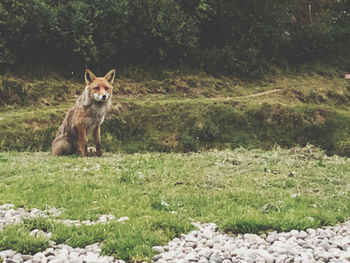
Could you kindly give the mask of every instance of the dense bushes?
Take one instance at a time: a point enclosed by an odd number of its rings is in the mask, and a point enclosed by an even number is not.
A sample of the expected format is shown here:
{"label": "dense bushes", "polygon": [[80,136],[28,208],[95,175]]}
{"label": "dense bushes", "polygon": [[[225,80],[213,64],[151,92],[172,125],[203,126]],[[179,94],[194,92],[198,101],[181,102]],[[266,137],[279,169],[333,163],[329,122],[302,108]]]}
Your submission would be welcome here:
{"label": "dense bushes", "polygon": [[181,65],[195,66],[211,72],[233,73],[246,76],[259,76],[272,65],[309,60],[322,56],[331,56],[348,47],[350,30],[349,17],[349,1],[323,0],[304,1],[300,0],[268,0],[264,1],[252,0],[241,1],[213,0],[122,0],[118,1],[108,0],[99,1],[83,0],[2,0],[0,4],[0,65],[2,69],[24,64],[49,62],[58,65],[69,66],[73,69],[79,69],[85,66],[101,70],[117,65],[138,65],[152,64],[176,66]]}

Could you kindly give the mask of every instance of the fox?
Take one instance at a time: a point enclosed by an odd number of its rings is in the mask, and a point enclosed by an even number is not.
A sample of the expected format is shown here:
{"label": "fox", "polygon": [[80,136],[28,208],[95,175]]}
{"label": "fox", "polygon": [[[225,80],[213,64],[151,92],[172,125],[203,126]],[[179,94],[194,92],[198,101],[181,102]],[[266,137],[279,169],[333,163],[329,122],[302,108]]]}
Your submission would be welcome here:
{"label": "fox", "polygon": [[115,69],[111,69],[104,77],[96,77],[91,70],[86,69],[84,75],[86,86],[82,94],[78,98],[75,104],[67,113],[62,124],[59,128],[55,138],[52,143],[52,153],[59,156],[66,155],[79,154],[84,157],[91,156],[87,149],[88,140],[92,135],[96,150],[96,156],[102,156],[101,145],[100,127],[104,120],[107,112],[111,105],[113,88],[113,85],[116,73]]}

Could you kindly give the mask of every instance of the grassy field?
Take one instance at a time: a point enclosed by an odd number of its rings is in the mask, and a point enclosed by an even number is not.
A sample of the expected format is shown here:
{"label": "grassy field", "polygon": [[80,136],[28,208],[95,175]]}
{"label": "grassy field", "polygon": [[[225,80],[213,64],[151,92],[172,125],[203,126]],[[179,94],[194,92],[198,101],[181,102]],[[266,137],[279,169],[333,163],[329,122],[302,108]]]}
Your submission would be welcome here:
{"label": "grassy field", "polygon": [[219,151],[215,150],[205,152],[184,154],[180,153],[106,154],[101,158],[57,157],[49,153],[32,153],[4,152],[0,154],[0,203],[12,203],[19,207],[44,209],[50,206],[64,209],[60,219],[96,220],[99,215],[111,213],[118,218],[126,215],[130,220],[123,224],[117,222],[105,225],[70,227],[44,219],[26,220],[24,224],[6,227],[0,234],[0,250],[11,248],[24,253],[33,253],[44,249],[48,244],[47,240],[29,237],[30,230],[37,228],[53,233],[52,240],[74,246],[84,246],[98,241],[103,243],[103,253],[130,261],[151,260],[153,255],[152,246],[164,244],[172,238],[192,230],[191,221],[214,222],[223,230],[229,232],[250,232],[259,233],[274,229],[282,231],[286,230],[331,225],[350,217],[350,159],[337,156],[326,156],[323,151],[312,146],[292,148],[288,150],[277,148],[267,151],[238,148],[234,150]]}
{"label": "grassy field", "polygon": [[[103,242],[103,253],[130,261],[152,260],[152,246],[164,244],[172,238],[191,230],[193,221],[217,223],[223,231],[260,233],[272,229],[283,231],[334,224],[350,217],[350,170],[349,159],[335,155],[350,156],[350,83],[341,71],[320,65],[311,71],[305,70],[295,73],[267,77],[261,80],[250,81],[224,76],[214,77],[203,73],[189,74],[166,72],[156,77],[135,74],[118,77],[115,87],[112,109],[102,126],[102,148],[107,152],[103,158],[56,157],[49,153],[52,140],[67,111],[84,88],[83,79],[68,80],[56,75],[34,78],[23,76],[0,76],[0,203],[12,203],[19,207],[44,209],[50,206],[64,209],[60,219],[95,220],[102,214],[113,214],[117,218],[126,216],[130,218],[124,225],[116,222],[106,225],[69,227],[47,219],[26,220],[24,224],[6,227],[0,234],[0,250],[11,248],[24,253],[34,253],[48,247],[48,239],[29,237],[30,230],[38,228],[52,233],[52,241],[81,247],[96,242]],[[310,146],[299,149],[299,145],[315,144],[323,150]]]}

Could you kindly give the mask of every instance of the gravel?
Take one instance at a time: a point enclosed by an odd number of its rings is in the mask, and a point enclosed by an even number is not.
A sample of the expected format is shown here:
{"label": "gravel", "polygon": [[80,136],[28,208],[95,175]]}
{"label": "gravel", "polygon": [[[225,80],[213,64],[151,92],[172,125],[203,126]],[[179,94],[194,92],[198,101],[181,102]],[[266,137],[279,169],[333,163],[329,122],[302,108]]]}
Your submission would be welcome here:
{"label": "gravel", "polygon": [[158,263],[174,262],[175,263],[189,263],[194,262],[205,263],[209,262],[214,263],[232,263],[236,262],[247,263],[259,262],[274,263],[301,262],[305,263],[312,262],[350,262],[350,221],[335,226],[315,229],[308,229],[304,231],[293,230],[279,233],[275,231],[263,235],[247,234],[229,235],[217,231],[218,227],[213,223],[206,224],[192,223],[198,229],[171,241],[167,245],[162,247],[158,246],[152,248],[158,254],[154,257],[154,261]]}
{"label": "gravel", "polygon": [[111,256],[104,256],[100,255],[101,249],[99,244],[95,243],[84,248],[73,248],[67,245],[62,244],[48,248],[45,251],[36,253],[35,255],[24,255],[11,250],[0,251],[0,257],[3,258],[4,262],[21,263],[23,262],[28,263],[86,263],[94,262],[97,263],[124,263],[124,260],[117,260]]}
{"label": "gravel", "polygon": [[[23,223],[23,218],[37,218],[42,217],[47,218],[58,217],[62,214],[62,209],[57,209],[51,207],[43,211],[36,208],[26,211],[22,208],[17,208],[19,209],[14,210],[14,204],[4,204],[0,206],[0,231],[8,224],[14,224]],[[115,216],[111,214],[106,214],[99,217],[97,221],[93,221],[87,220],[83,221],[75,220],[66,220],[50,219],[54,222],[64,224],[68,226],[92,225],[109,223],[116,220]],[[122,223],[127,221],[130,218],[126,217],[120,217],[117,221]]]}
{"label": "gravel", "polygon": [[[350,220],[336,226],[314,229],[308,229],[304,231],[293,230],[279,233],[275,231],[263,235],[245,234],[231,235],[219,232],[216,224],[212,223],[206,224],[192,223],[198,229],[186,234],[182,234],[180,238],[174,238],[165,246],[156,246],[152,248],[156,254],[153,260],[158,263],[190,263],[194,262],[203,263],[232,263],[236,262],[247,263],[259,262],[276,263],[298,262],[302,263],[315,262],[350,262]],[[99,242],[82,248],[73,248],[64,244],[57,245],[50,240],[50,247],[45,250],[34,255],[24,255],[12,250],[0,251],[0,258],[9,263],[62,263],[66,262],[73,263],[124,263],[124,261],[113,258],[115,257],[101,255],[101,248]],[[0,231],[8,224],[23,223],[22,218],[48,217],[52,220],[72,226],[84,224],[88,225],[105,224],[114,221],[125,223],[129,218],[123,217],[117,219],[112,215],[103,215],[96,221],[60,220],[51,218],[61,215],[61,210],[52,208],[42,211],[36,208],[26,211],[22,208],[15,209],[11,204],[0,205]],[[46,233],[39,229],[34,229],[29,235],[51,239],[51,233]]]}
{"label": "gravel", "polygon": [[[85,247],[86,248],[73,248],[67,245],[62,244],[56,245],[54,241],[50,241],[50,246],[45,251],[37,253],[34,255],[24,255],[12,250],[8,250],[0,251],[0,258],[4,260],[4,262],[11,263],[67,263],[65,262],[74,263],[122,263],[125,261],[116,259],[110,256],[104,256],[100,255],[101,249],[100,244],[96,243]],[[114,215],[109,214],[100,216],[97,221],[92,221],[88,220],[84,221],[74,220],[65,220],[51,219],[61,215],[62,210],[54,208],[49,208],[43,211],[36,208],[26,211],[22,208],[14,209],[14,204],[4,204],[0,206],[0,232],[7,224],[16,224],[23,223],[23,218],[36,218],[43,217],[58,223],[64,224],[68,226],[107,224],[115,220],[120,223],[124,223],[130,218],[122,217],[117,220]],[[49,241],[51,238],[52,234],[38,229],[35,229],[30,232],[30,236],[47,238]]]}

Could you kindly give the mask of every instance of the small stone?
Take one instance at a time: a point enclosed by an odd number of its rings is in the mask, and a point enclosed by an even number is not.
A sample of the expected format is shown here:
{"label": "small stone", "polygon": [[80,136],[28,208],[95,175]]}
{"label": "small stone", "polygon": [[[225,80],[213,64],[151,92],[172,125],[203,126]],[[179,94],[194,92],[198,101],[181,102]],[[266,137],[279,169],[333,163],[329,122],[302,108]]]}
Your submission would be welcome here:
{"label": "small stone", "polygon": [[182,241],[178,238],[174,238],[171,242],[175,244],[178,244]]}
{"label": "small stone", "polygon": [[200,257],[200,258],[198,262],[199,263],[208,263],[209,262],[207,258],[205,257]]}
{"label": "small stone", "polygon": [[271,243],[275,242],[278,238],[278,236],[277,232],[273,232],[269,234],[266,239],[267,242]]}
{"label": "small stone", "polygon": [[184,259],[175,259],[171,262],[178,263],[189,263],[189,261]]}
{"label": "small stone", "polygon": [[118,222],[123,223],[129,220],[129,218],[125,216],[126,217],[122,217],[117,220]]}
{"label": "small stone", "polygon": [[311,228],[308,228],[306,231],[309,235],[316,234],[316,230]]}
{"label": "small stone", "polygon": [[157,253],[163,253],[164,252],[164,248],[161,246],[156,246],[152,247],[152,250]]}
{"label": "small stone", "polygon": [[207,240],[206,244],[209,248],[213,248],[214,244],[215,243],[211,240]]}
{"label": "small stone", "polygon": [[202,232],[202,237],[206,239],[210,239],[214,236],[213,235],[212,231],[211,231],[207,229]]}
{"label": "small stone", "polygon": [[296,257],[295,255],[294,262],[295,263],[302,263],[303,261],[302,262],[303,258],[297,255]]}
{"label": "small stone", "polygon": [[[280,241],[282,236],[285,240],[287,240],[296,234],[295,233],[295,232],[292,233],[292,231],[295,231],[297,230],[293,230],[290,232],[286,232],[280,233],[279,237],[280,235]],[[298,235],[298,230],[297,233]]]}
{"label": "small stone", "polygon": [[49,261],[53,260],[55,257],[54,255],[50,255],[52,256],[48,256],[47,259]]}
{"label": "small stone", "polygon": [[178,254],[177,253],[177,258],[180,259],[184,259],[185,258],[187,254],[186,253],[182,253],[182,252]]}
{"label": "small stone", "polygon": [[22,255],[22,259],[25,261],[27,261],[33,258],[33,256],[31,255]]}
{"label": "small stone", "polygon": [[258,236],[255,234],[244,234],[244,240],[245,238],[247,242],[254,243],[255,240]]}
{"label": "small stone", "polygon": [[196,242],[197,240],[197,239],[191,232],[190,234],[186,236],[185,240],[188,242]]}
{"label": "small stone", "polygon": [[28,235],[36,237],[38,232],[39,232],[39,229],[33,229],[35,230],[31,231],[32,232]]}
{"label": "small stone", "polygon": [[186,242],[185,246],[188,247],[192,247],[190,248],[196,247],[196,242]]}
{"label": "small stone", "polygon": [[329,250],[331,247],[328,241],[325,240],[323,241],[321,243],[320,242],[318,246],[319,246],[325,249],[325,250]]}
{"label": "small stone", "polygon": [[61,215],[62,211],[62,209],[58,209],[54,207],[50,207],[47,211],[47,214],[48,212],[51,216],[55,217],[59,217]]}
{"label": "small stone", "polygon": [[286,255],[279,255],[276,259],[275,263],[284,263],[286,260],[288,256]]}
{"label": "small stone", "polygon": [[258,249],[257,251],[258,255],[260,255],[266,262],[267,263],[273,263],[275,258],[267,251],[262,249]]}
{"label": "small stone", "polygon": [[158,254],[154,256],[153,259],[155,262],[162,258],[162,255],[160,254]]}
{"label": "small stone", "polygon": [[56,242],[51,240],[49,242],[49,246],[52,247],[56,245]]}
{"label": "small stone", "polygon": [[192,252],[188,254],[187,254],[184,259],[188,261],[196,261],[197,259],[196,253]]}
{"label": "small stone", "polygon": [[16,254],[12,257],[12,260],[19,262],[23,262],[25,260],[23,259],[21,254],[18,253]]}
{"label": "small stone", "polygon": [[16,255],[17,252],[13,250],[5,250],[0,253],[3,253],[3,255],[0,255],[4,258],[11,258],[15,255]]}
{"label": "small stone", "polygon": [[14,205],[12,204],[4,204],[0,206],[1,211],[2,210],[7,210],[15,208],[14,207]]}
{"label": "small stone", "polygon": [[166,252],[162,254],[162,258],[166,260],[171,260],[175,258],[176,258],[176,256],[175,252],[171,251],[172,252]]}
{"label": "small stone", "polygon": [[68,262],[63,259],[59,258],[55,258],[51,260],[50,259],[49,263],[65,263]]}
{"label": "small stone", "polygon": [[49,248],[44,251],[44,255],[47,257],[53,255],[54,255],[54,249],[53,248]]}
{"label": "small stone", "polygon": [[308,234],[304,231],[300,231],[297,237],[297,238],[304,239],[308,237]]}
{"label": "small stone", "polygon": [[212,249],[208,248],[202,248],[198,253],[198,254],[200,257],[204,257],[208,259],[209,259],[213,252]]}
{"label": "small stone", "polygon": [[21,263],[21,261],[14,260],[9,258],[8,260],[7,258],[5,262],[8,263]]}
{"label": "small stone", "polygon": [[[114,258],[111,256],[101,256],[103,257],[99,257],[98,263],[108,263],[106,262],[110,263],[114,262]],[[147,263],[145,262],[140,262],[143,263]]]}
{"label": "small stone", "polygon": [[69,252],[69,250],[65,247],[61,248],[61,250],[59,252],[59,256],[60,254],[62,258],[68,258]]}
{"label": "small stone", "polygon": [[224,251],[230,252],[237,248],[236,244],[235,244],[231,242],[227,242],[226,245],[225,243],[222,249]]}
{"label": "small stone", "polygon": [[187,247],[189,246],[185,247],[182,249],[183,253],[187,254],[193,251],[193,248],[191,247]]}
{"label": "small stone", "polygon": [[216,250],[217,251],[214,251],[212,255],[211,255],[209,260],[210,262],[214,261],[218,263],[222,263],[223,259],[220,254],[221,254],[220,251]]}
{"label": "small stone", "polygon": [[84,257],[84,261],[88,262],[86,263],[91,263],[99,261],[98,260],[98,256],[92,252],[88,252],[86,256]]}
{"label": "small stone", "polygon": [[39,252],[35,254],[33,258],[36,259],[40,259],[45,258],[45,257],[44,253],[40,252]]}
{"label": "small stone", "polygon": [[[345,243],[341,246],[342,250],[350,252],[350,241],[349,243]],[[350,254],[348,252],[348,254],[350,258]]]}
{"label": "small stone", "polygon": [[307,252],[302,252],[301,251],[300,256],[302,260],[302,262],[312,262],[313,258],[313,255],[311,253]]}
{"label": "small stone", "polygon": [[331,254],[327,252],[321,252],[317,253],[318,257],[324,259],[325,261],[329,261],[330,257],[331,259]]}

